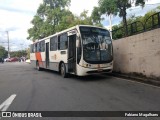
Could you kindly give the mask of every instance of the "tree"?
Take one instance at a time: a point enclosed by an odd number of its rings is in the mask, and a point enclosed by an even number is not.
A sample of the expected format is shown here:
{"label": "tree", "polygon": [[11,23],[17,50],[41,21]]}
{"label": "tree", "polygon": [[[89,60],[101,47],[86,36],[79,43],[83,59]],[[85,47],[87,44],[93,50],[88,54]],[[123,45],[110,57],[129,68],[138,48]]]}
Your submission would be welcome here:
{"label": "tree", "polygon": [[10,52],[10,56],[13,57],[18,57],[27,56],[27,51],[25,50],[20,50],[18,51],[14,51]]}
{"label": "tree", "polygon": [[69,6],[71,1],[72,0],[43,0],[43,1],[46,6],[49,5],[51,9],[59,8],[64,9],[64,8]]}
{"label": "tree", "polygon": [[30,59],[30,48],[27,48],[26,51],[26,55],[27,53],[26,58],[29,59]]}
{"label": "tree", "polygon": [[122,16],[123,20],[123,25],[125,29],[125,33],[127,37],[128,34],[127,23],[126,17],[127,13],[126,10],[132,6],[134,4],[136,6],[141,5],[143,7],[145,3],[145,0],[99,0],[99,7],[102,14],[106,14],[109,15],[111,14],[116,15],[118,13],[121,18]]}
{"label": "tree", "polygon": [[55,33],[71,27],[77,25],[81,24],[86,25],[93,25],[92,19],[91,16],[87,16],[88,12],[89,11],[85,10],[80,14],[80,16],[75,15],[70,11],[65,8],[68,6],[69,6],[70,0],[44,0],[44,3],[40,5],[38,9],[36,14],[31,22],[33,25],[33,27],[29,29],[28,30],[29,35],[27,39],[32,39],[32,41],[36,41],[34,40],[39,39],[46,37]]}
{"label": "tree", "polygon": [[92,11],[91,18],[94,25],[102,27],[104,25],[101,24],[101,20],[103,20],[103,18],[101,18],[101,14],[99,8],[100,7],[94,7]]}
{"label": "tree", "polygon": [[68,10],[64,10],[62,13],[62,15],[61,19],[59,23],[59,25],[57,25],[55,30],[57,31],[55,32],[58,32],[68,28],[74,26],[73,22],[74,24],[74,19],[75,19],[73,14],[71,14],[73,13]]}
{"label": "tree", "polygon": [[2,58],[3,56],[3,58],[7,57],[7,50],[6,52],[5,47],[1,46],[0,47],[0,58]]}
{"label": "tree", "polygon": [[87,13],[88,15],[88,10],[84,10],[80,15],[79,20],[80,18],[80,24],[89,25],[93,25],[92,20],[91,22],[91,17],[88,17]]}
{"label": "tree", "polygon": [[41,32],[44,26],[44,22],[43,21],[40,17],[41,16],[35,15],[32,21],[31,22],[33,25],[33,27],[29,29],[28,30],[29,35],[27,39],[33,39],[34,40],[39,39],[42,34],[42,32]]}
{"label": "tree", "polygon": [[44,0],[44,3],[40,5],[38,9],[36,14],[31,22],[33,25],[33,27],[29,29],[28,28],[29,37],[28,35],[27,39],[32,39],[34,42],[36,39],[40,39],[55,33],[55,32],[59,31],[60,24],[63,17],[69,15],[64,13],[69,12],[64,8],[70,5],[70,0]]}

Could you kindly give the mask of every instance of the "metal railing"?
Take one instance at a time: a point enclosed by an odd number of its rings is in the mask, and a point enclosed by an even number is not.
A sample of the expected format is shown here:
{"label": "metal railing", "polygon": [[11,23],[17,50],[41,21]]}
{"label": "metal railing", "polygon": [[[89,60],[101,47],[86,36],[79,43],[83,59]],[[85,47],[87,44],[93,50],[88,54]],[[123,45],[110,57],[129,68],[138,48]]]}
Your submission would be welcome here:
{"label": "metal railing", "polygon": [[127,25],[128,32],[127,32],[128,34],[126,35],[124,27],[121,27],[112,31],[112,35],[114,40],[130,36],[144,32],[146,32],[146,31],[158,28],[160,28],[160,12],[156,13],[150,16],[150,17],[146,19],[145,23],[140,22],[142,21],[137,21]]}
{"label": "metal railing", "polygon": [[160,12],[156,13],[151,16],[147,19],[146,18],[145,24],[144,24],[146,32],[148,30],[149,30],[153,29],[158,28],[160,27]]}

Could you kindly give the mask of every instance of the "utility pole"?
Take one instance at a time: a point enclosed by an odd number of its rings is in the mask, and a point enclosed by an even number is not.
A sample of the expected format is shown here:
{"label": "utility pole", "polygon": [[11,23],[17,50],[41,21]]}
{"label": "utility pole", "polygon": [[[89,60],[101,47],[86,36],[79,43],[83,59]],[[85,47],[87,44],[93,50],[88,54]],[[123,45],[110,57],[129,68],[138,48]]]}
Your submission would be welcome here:
{"label": "utility pole", "polygon": [[21,57],[23,57],[23,44],[19,44],[21,45]]}
{"label": "utility pole", "polygon": [[110,30],[110,35],[112,40],[112,14],[110,14],[109,17]]}
{"label": "utility pole", "polygon": [[10,58],[10,50],[9,47],[10,49],[9,44],[10,46],[9,41],[9,33],[10,32],[6,31],[7,35],[8,45],[8,58]]}

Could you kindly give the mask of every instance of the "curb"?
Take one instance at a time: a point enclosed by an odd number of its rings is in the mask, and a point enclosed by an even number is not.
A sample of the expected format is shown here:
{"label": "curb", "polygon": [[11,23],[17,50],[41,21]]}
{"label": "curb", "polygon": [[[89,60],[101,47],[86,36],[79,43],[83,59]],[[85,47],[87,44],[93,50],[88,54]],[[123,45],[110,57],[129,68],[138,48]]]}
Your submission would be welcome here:
{"label": "curb", "polygon": [[109,74],[108,75],[121,78],[129,80],[136,81],[144,83],[149,84],[160,87],[160,80],[157,80],[149,78],[139,77],[131,75],[122,74],[114,72],[113,72]]}

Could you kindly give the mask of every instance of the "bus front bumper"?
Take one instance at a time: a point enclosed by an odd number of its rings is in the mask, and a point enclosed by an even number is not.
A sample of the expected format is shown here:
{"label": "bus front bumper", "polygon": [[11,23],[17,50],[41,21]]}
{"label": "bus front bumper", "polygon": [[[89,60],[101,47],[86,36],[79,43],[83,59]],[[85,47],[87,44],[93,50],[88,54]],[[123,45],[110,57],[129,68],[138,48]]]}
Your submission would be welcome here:
{"label": "bus front bumper", "polygon": [[108,73],[112,72],[113,68],[113,66],[110,66],[105,68],[93,69],[83,67],[78,65],[77,70],[77,75],[80,76],[84,76],[94,74],[107,73]]}

